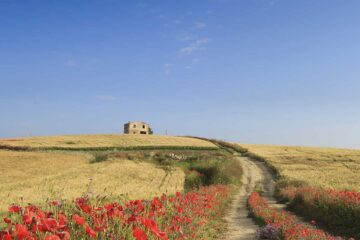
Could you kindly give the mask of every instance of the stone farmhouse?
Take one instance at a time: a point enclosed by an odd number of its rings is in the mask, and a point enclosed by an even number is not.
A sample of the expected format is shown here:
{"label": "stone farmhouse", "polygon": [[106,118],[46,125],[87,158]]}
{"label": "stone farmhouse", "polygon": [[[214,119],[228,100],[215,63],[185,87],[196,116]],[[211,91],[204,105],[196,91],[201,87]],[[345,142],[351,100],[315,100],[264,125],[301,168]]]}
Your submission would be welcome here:
{"label": "stone farmhouse", "polygon": [[135,122],[129,122],[125,124],[124,125],[124,134],[142,134],[147,135],[151,134],[151,132],[149,124],[142,122],[137,121]]}

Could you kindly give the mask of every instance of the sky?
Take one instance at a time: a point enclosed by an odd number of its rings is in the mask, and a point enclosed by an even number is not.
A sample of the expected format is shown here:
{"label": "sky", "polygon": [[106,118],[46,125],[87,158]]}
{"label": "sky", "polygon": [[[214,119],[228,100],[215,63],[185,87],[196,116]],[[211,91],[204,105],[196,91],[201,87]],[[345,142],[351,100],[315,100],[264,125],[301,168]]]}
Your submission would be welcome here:
{"label": "sky", "polygon": [[21,137],[43,135],[121,133],[125,122],[135,120],[149,122],[156,134],[193,135],[246,143],[252,143],[360,148],[360,1],[354,0],[180,0],[81,0],[31,0],[0,0],[0,138]]}

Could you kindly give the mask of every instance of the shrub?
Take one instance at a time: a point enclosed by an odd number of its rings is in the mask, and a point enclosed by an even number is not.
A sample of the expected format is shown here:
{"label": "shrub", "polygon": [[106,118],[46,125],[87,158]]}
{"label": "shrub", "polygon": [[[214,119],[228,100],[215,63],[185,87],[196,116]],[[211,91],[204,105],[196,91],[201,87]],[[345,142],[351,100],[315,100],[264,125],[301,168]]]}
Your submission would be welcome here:
{"label": "shrub", "polygon": [[103,162],[108,160],[108,153],[104,152],[96,152],[92,154],[93,156],[93,157],[90,161],[90,163],[96,163]]}
{"label": "shrub", "polygon": [[225,158],[216,158],[204,159],[186,160],[177,164],[184,169],[186,174],[192,171],[199,173],[197,176],[192,173],[190,176],[186,176],[185,181],[185,189],[188,190],[193,189],[188,187],[198,186],[196,185],[200,183],[201,186],[207,186],[213,184],[230,184],[237,185],[241,183],[241,179],[242,169],[240,163],[234,158],[230,155]]}
{"label": "shrub", "polygon": [[309,186],[304,181],[294,180],[289,180],[285,178],[281,178],[276,182],[275,191],[275,196],[279,202],[285,203],[286,202],[290,201],[289,196],[283,194],[283,190],[286,189],[290,189],[295,190],[295,189],[300,187],[304,187]]}
{"label": "shrub", "polygon": [[200,173],[194,170],[190,170],[185,172],[185,179],[184,188],[188,190],[194,189],[198,189],[200,186],[204,185],[203,175]]}

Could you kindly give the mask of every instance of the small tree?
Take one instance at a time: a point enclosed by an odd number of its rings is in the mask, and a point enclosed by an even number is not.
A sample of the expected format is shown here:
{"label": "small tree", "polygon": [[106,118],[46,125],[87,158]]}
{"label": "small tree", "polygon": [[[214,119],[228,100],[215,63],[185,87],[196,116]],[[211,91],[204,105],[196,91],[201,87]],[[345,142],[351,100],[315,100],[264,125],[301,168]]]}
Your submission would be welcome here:
{"label": "small tree", "polygon": [[153,133],[153,131],[151,127],[149,127],[149,134],[152,135]]}

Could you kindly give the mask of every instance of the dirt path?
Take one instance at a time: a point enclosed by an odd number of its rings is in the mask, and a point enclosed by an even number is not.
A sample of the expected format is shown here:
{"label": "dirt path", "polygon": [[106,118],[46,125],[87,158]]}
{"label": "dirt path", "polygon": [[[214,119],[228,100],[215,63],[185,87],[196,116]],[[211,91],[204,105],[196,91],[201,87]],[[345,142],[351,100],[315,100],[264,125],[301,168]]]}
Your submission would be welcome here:
{"label": "dirt path", "polygon": [[255,239],[256,233],[258,227],[248,216],[248,212],[246,204],[247,199],[249,195],[254,189],[257,182],[261,182],[265,195],[271,203],[275,203],[273,196],[275,183],[274,182],[271,174],[263,163],[257,162],[252,161],[245,157],[237,156],[243,168],[243,174],[242,179],[243,185],[239,191],[234,198],[232,203],[231,208],[226,218],[225,218],[228,223],[228,232],[225,237],[226,240],[248,240]]}
{"label": "dirt path", "polygon": [[[248,197],[255,187],[258,182],[262,185],[263,195],[266,198],[269,205],[280,210],[286,210],[286,204],[278,204],[274,198],[275,184],[273,177],[267,166],[263,162],[253,161],[245,157],[235,154],[242,166],[243,170],[243,174],[242,179],[243,185],[239,191],[234,197],[231,207],[225,219],[228,224],[228,233],[221,239],[230,240],[251,240],[255,239],[258,227],[248,215],[247,202]],[[307,224],[306,222],[301,216],[297,216],[299,223]]]}

